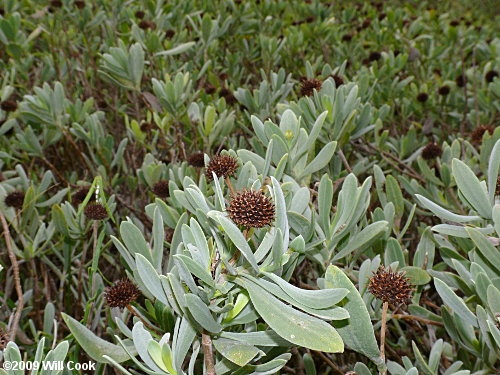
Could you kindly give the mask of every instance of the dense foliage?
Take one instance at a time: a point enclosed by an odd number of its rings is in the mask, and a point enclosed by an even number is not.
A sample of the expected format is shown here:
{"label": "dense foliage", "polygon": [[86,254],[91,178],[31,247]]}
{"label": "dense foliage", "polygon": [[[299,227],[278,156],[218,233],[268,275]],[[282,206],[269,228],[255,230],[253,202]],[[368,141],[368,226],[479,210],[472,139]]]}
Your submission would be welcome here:
{"label": "dense foliage", "polygon": [[[96,374],[300,374],[482,375],[496,373],[500,351],[500,120],[500,42],[492,15],[495,3],[459,1],[390,2],[249,0],[94,0],[0,0],[0,361],[96,361]],[[62,371],[40,370],[39,375],[87,372],[67,369]],[[3,368],[0,374],[16,375],[33,372]]]}

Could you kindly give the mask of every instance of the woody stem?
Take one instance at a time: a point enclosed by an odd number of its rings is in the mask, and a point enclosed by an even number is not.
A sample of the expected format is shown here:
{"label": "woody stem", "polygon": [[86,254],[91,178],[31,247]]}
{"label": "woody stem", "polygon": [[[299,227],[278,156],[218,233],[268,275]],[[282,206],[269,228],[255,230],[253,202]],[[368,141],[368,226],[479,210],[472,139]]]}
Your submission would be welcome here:
{"label": "woody stem", "polygon": [[126,308],[135,316],[149,329],[161,335],[161,332],[160,332],[155,328],[143,319],[135,310],[129,303],[127,306],[126,304]]}
{"label": "woody stem", "polygon": [[228,176],[227,178],[226,176],[225,181],[228,186],[231,193],[231,195],[235,195],[236,193],[236,192]]}
{"label": "woody stem", "polygon": [[[386,326],[387,316],[388,306],[388,302],[383,302],[382,313],[381,329],[380,338],[380,354],[383,361],[384,363],[385,361],[385,344]],[[381,373],[381,375],[385,375],[387,374],[387,370],[385,368]]]}

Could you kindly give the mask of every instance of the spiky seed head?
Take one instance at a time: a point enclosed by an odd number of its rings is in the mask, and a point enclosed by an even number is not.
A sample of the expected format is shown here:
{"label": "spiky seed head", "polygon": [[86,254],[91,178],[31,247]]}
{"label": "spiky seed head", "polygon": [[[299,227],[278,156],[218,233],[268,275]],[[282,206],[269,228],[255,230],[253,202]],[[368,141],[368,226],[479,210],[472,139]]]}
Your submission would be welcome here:
{"label": "spiky seed head", "polygon": [[234,157],[227,155],[215,155],[210,161],[207,166],[206,170],[205,175],[208,181],[212,181],[213,179],[212,172],[214,172],[217,177],[222,177],[226,178],[232,176],[236,171],[238,167],[238,162]]}
{"label": "spiky seed head", "polygon": [[381,265],[369,280],[368,288],[370,292],[378,299],[396,306],[402,304],[407,304],[411,297],[413,289],[409,279],[406,277],[404,272],[395,272],[389,267],[388,269]]}
{"label": "spiky seed head", "polygon": [[52,0],[51,2],[50,0],[50,5],[53,7],[57,8],[61,8],[63,5],[62,1],[58,0]]}
{"label": "spiky seed head", "polygon": [[428,144],[427,144],[422,151],[421,157],[426,160],[431,160],[441,156],[442,154],[442,150],[440,146],[437,144],[432,142]]}
{"label": "spiky seed head", "polygon": [[368,58],[370,62],[376,61],[380,60],[382,56],[380,52],[376,51],[372,51],[369,56]]}
{"label": "spiky seed head", "polygon": [[10,340],[10,337],[8,332],[6,332],[2,329],[0,329],[0,350],[4,350]]}
{"label": "spiky seed head", "polygon": [[169,184],[167,180],[161,180],[154,184],[152,188],[152,192],[156,195],[161,198],[165,198],[169,197]]}
{"label": "spiky seed head", "polygon": [[223,97],[228,104],[233,104],[236,102],[236,98],[233,94],[231,90],[225,87],[222,87],[219,91],[219,97]]}
{"label": "spiky seed head", "polygon": [[485,76],[485,80],[489,83],[493,82],[493,80],[497,77],[499,77],[499,73],[494,70],[491,70],[487,72]]}
{"label": "spiky seed head", "polygon": [[6,100],[0,103],[0,107],[3,111],[8,112],[13,112],[17,110],[18,106],[16,101],[11,99],[7,100]]}
{"label": "spiky seed head", "polygon": [[135,17],[139,19],[143,19],[145,16],[145,12],[140,10],[139,10],[135,12]]}
{"label": "spiky seed head", "polygon": [[[75,206],[77,206],[83,202],[88,194],[90,190],[88,187],[83,187],[76,191],[72,196],[72,204]],[[90,199],[91,201],[94,199],[92,195]]]}
{"label": "spiky seed head", "polygon": [[105,290],[105,299],[107,303],[110,307],[115,307],[124,308],[138,298],[141,294],[141,293],[137,286],[127,279],[123,279],[114,283],[111,287],[107,287]]}
{"label": "spiky seed head", "polygon": [[322,85],[322,81],[318,79],[314,78],[309,78],[311,79],[305,79],[302,81],[302,85],[300,91],[301,96],[312,96],[314,92],[314,90],[318,91],[321,89]]}
{"label": "spiky seed head", "polygon": [[85,6],[85,1],[82,0],[78,0],[74,2],[74,5],[79,9],[83,9]]}
{"label": "spiky seed head", "polygon": [[209,83],[205,83],[203,87],[205,92],[206,93],[210,95],[215,93],[216,91],[216,87],[213,85]]}
{"label": "spiky seed head", "polygon": [[193,154],[188,157],[188,164],[195,167],[203,167],[205,166],[204,153],[202,152],[198,152]]}
{"label": "spiky seed head", "polygon": [[342,41],[348,42],[351,41],[353,37],[352,34],[345,34],[344,36],[343,34]]}
{"label": "spiky seed head", "polygon": [[265,195],[263,191],[244,190],[234,195],[229,203],[229,205],[226,209],[232,221],[238,225],[254,228],[260,228],[269,225],[273,222],[275,215],[275,206],[271,199]]}
{"label": "spiky seed head", "polygon": [[476,144],[480,144],[482,141],[484,134],[488,132],[491,136],[494,132],[494,128],[491,126],[481,125],[477,127],[476,127],[472,133],[471,134],[471,138],[472,142]]}
{"label": "spiky seed head", "polygon": [[337,75],[332,75],[332,77],[335,83],[335,86],[338,87],[344,84],[344,79],[341,77]]}
{"label": "spiky seed head", "polygon": [[453,20],[450,22],[450,26],[456,27],[457,26],[461,23],[460,22],[459,20]]}
{"label": "spiky seed head", "polygon": [[442,85],[444,86],[441,86],[438,90],[439,95],[444,96],[448,95],[450,92],[450,87],[446,85]]}
{"label": "spiky seed head", "polygon": [[9,193],[5,198],[4,202],[6,206],[11,207],[18,209],[21,209],[23,206],[25,195],[25,193],[21,191],[16,191]]}
{"label": "spiky seed head", "polygon": [[102,204],[98,203],[91,203],[85,207],[84,212],[85,215],[88,219],[97,221],[102,220],[108,218],[108,214],[106,209]]}
{"label": "spiky seed head", "polygon": [[425,103],[428,99],[429,97],[427,93],[423,92],[417,95],[417,101],[422,102],[420,103]]}
{"label": "spiky seed head", "polygon": [[144,30],[152,29],[152,30],[156,29],[157,26],[155,22],[147,20],[143,20],[139,23],[138,27]]}
{"label": "spiky seed head", "polygon": [[167,29],[165,32],[165,36],[167,39],[171,39],[175,34],[175,30],[171,29]]}
{"label": "spiky seed head", "polygon": [[463,87],[465,86],[467,81],[465,76],[464,75],[461,75],[457,76],[456,80],[455,80],[458,87]]}

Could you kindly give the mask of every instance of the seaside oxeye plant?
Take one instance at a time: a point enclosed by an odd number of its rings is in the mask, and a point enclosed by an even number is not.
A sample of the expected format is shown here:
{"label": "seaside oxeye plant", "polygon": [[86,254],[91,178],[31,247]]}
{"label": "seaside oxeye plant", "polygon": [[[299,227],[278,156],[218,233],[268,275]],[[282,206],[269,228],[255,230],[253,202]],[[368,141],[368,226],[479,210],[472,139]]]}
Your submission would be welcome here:
{"label": "seaside oxeye plant", "polygon": [[496,375],[500,366],[500,212],[499,41],[492,2],[369,2],[198,0],[144,1],[0,0],[0,374],[107,375],[322,375]]}

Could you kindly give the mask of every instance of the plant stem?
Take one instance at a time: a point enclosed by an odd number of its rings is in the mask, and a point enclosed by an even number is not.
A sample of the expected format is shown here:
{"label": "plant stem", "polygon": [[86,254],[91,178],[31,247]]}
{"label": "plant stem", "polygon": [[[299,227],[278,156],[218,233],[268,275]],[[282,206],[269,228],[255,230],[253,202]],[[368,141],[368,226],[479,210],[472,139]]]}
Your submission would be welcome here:
{"label": "plant stem", "polygon": [[215,365],[213,356],[212,345],[212,341],[210,335],[205,331],[203,331],[202,336],[202,344],[204,355],[205,371],[205,375],[216,375],[215,369]]}
{"label": "plant stem", "polygon": [[[386,325],[388,306],[388,302],[384,302],[383,304],[382,313],[381,329],[380,338],[380,354],[383,361],[385,364],[385,343]],[[381,375],[385,375],[387,374],[387,370],[385,367],[384,369],[381,373]]]}
{"label": "plant stem", "polygon": [[225,179],[226,183],[228,186],[231,193],[231,195],[235,195],[236,193],[236,192],[229,178],[230,177],[226,177]]}
{"label": "plant stem", "polygon": [[143,319],[135,310],[129,303],[126,307],[132,315],[136,316],[144,325],[145,326],[149,329],[160,335],[161,335],[161,332],[160,332],[154,327]]}
{"label": "plant stem", "polygon": [[24,301],[22,288],[20,280],[19,267],[12,245],[10,233],[9,229],[8,224],[2,212],[0,210],[0,219],[2,223],[7,248],[9,257],[12,264],[13,269],[14,281],[18,298],[16,310],[9,334],[10,341],[14,342],[16,335],[21,315],[24,305]]}
{"label": "plant stem", "polygon": [[[83,281],[82,283],[84,265],[86,260],[88,247],[84,245],[84,247],[80,261],[78,277],[78,301],[77,306],[80,306],[82,301],[83,285]],[[97,245],[98,221],[94,219],[93,226],[93,253],[94,253]],[[85,311],[85,309],[82,310]]]}

